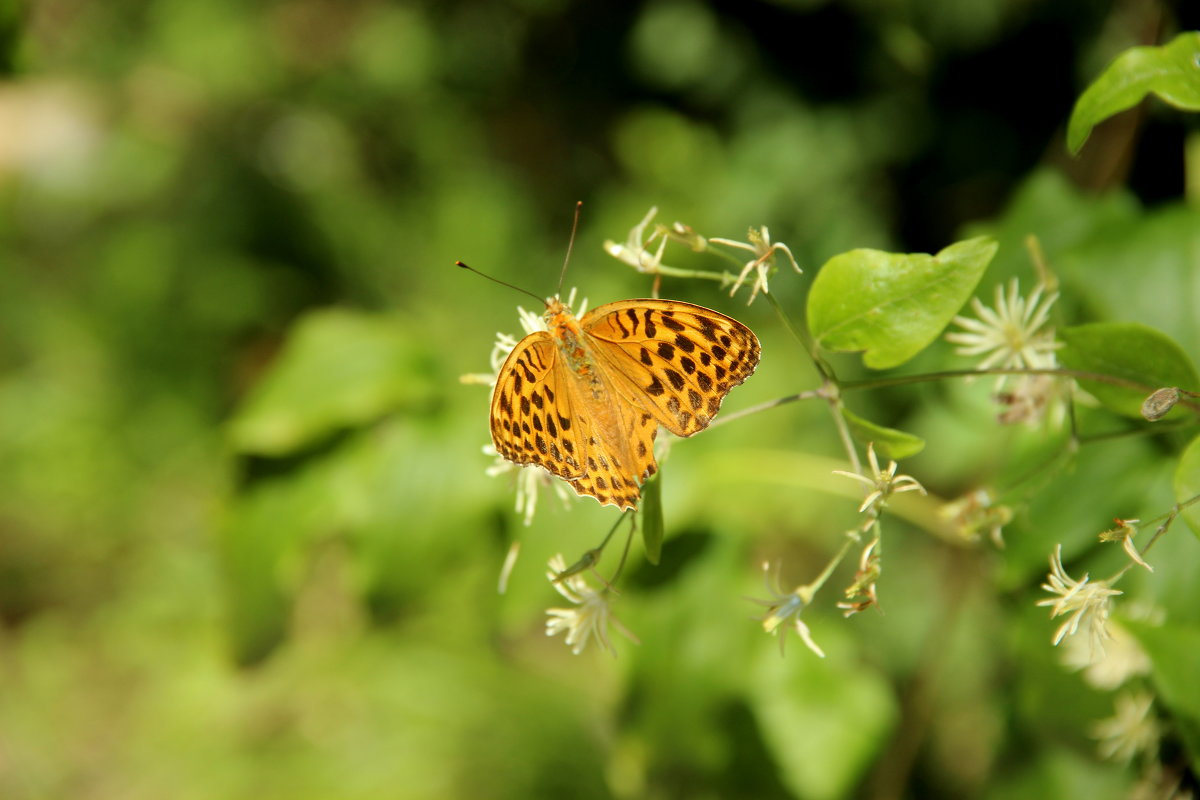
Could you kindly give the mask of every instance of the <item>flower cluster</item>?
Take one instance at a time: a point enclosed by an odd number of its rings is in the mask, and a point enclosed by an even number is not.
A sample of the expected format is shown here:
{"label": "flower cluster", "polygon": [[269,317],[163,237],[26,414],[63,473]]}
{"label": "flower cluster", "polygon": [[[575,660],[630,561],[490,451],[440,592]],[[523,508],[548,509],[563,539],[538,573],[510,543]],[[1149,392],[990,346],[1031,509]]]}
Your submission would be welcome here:
{"label": "flower cluster", "polygon": [[764,226],[760,229],[749,228],[747,243],[721,238],[710,238],[709,242],[751,252],[755,256],[745,263],[729,293],[732,298],[751,274],[755,275],[747,305],[751,304],[760,291],[765,294],[769,293],[768,277],[776,268],[776,253],[783,252],[793,268],[798,274],[802,272],[789,247],[783,243],[771,243],[768,227]]}
{"label": "flower cluster", "polygon": [[[687,276],[712,278],[719,277],[724,285],[732,279],[731,298],[753,276],[748,304],[752,303],[759,293],[769,294],[769,277],[777,268],[777,255],[782,252],[797,274],[802,271],[788,246],[781,242],[772,242],[767,227],[749,229],[747,242],[721,238],[705,238],[687,225],[677,222],[670,226],[656,224],[653,231],[647,236],[646,231],[656,215],[658,208],[652,207],[643,219],[633,227],[623,244],[607,239],[603,247],[609,255],[643,273],[654,274],[670,273]],[[749,252],[754,256],[744,263],[738,275],[734,277],[709,273],[693,273],[666,266],[662,262],[667,241],[679,242],[695,252],[704,252],[715,244]],[[657,248],[650,248],[657,239]]]}
{"label": "flower cluster", "polygon": [[985,488],[980,488],[968,493],[957,499],[943,505],[939,510],[939,516],[951,524],[959,536],[968,541],[975,540],[985,531],[994,545],[1001,550],[1004,546],[1003,527],[1013,520],[1013,510],[1006,505],[998,504],[991,491]]}
{"label": "flower cluster", "polygon": [[[959,355],[982,358],[977,368],[982,371],[995,368],[1010,369],[1049,370],[1057,367],[1056,351],[1059,347],[1052,328],[1045,328],[1051,308],[1058,297],[1057,292],[1044,296],[1045,288],[1040,282],[1028,298],[1021,296],[1018,278],[1009,283],[1007,294],[999,284],[995,291],[995,308],[986,307],[977,297],[970,301],[977,317],[956,316],[953,321],[964,330],[946,334],[947,341],[960,345],[956,350]],[[1050,407],[1061,409],[1063,404],[1058,402],[1061,383],[1052,376],[1043,374],[1023,374],[1005,391],[1010,375],[1001,374],[996,381],[997,399],[1003,409],[998,419],[1003,423],[1032,422],[1042,419]]]}
{"label": "flower cluster", "polygon": [[892,459],[886,468],[881,468],[874,450],[874,444],[869,442],[867,450],[870,472],[869,476],[842,470],[833,470],[834,474],[841,475],[865,484],[870,490],[858,510],[860,513],[868,512],[868,521],[863,528],[869,527],[874,518],[878,516],[886,506],[889,498],[893,495],[914,490],[924,495],[927,491],[916,479],[908,475],[896,475],[898,464]]}
{"label": "flower cluster", "polygon": [[[762,627],[769,634],[774,635],[792,628],[810,650],[823,659],[825,654],[812,638],[809,628],[800,618],[800,613],[810,602],[814,590],[812,586],[801,586],[789,592],[784,592],[780,586],[780,569],[777,568],[772,577],[770,562],[764,562],[763,567],[765,588],[770,599],[764,600],[750,598],[752,602],[768,607],[761,619]],[[786,636],[780,635],[780,652],[783,654]]]}
{"label": "flower cluster", "polygon": [[1061,543],[1050,558],[1051,570],[1043,589],[1058,596],[1038,601],[1037,606],[1052,607],[1051,616],[1070,615],[1058,628],[1053,638],[1053,643],[1058,646],[1067,635],[1073,636],[1083,629],[1093,655],[1103,654],[1105,642],[1111,638],[1108,623],[1111,607],[1111,598],[1124,593],[1112,588],[1109,581],[1090,582],[1086,572],[1080,580],[1073,579],[1066,573],[1062,563]]}
{"label": "flower cluster", "polygon": [[1152,711],[1154,696],[1147,691],[1131,691],[1117,696],[1115,702],[1115,712],[1113,716],[1094,725],[1092,731],[1093,737],[1099,740],[1099,748],[1101,755],[1112,760],[1127,763],[1140,754],[1154,756],[1162,736],[1162,728]]}
{"label": "flower cluster", "polygon": [[582,653],[593,636],[601,647],[615,656],[616,652],[608,636],[608,627],[610,622],[628,638],[636,643],[637,639],[611,614],[609,595],[612,590],[608,587],[598,590],[593,589],[581,574],[568,574],[564,558],[560,554],[551,558],[546,576],[558,593],[577,607],[571,608],[552,608],[547,610],[546,634],[550,637],[565,632],[565,642],[576,655]]}

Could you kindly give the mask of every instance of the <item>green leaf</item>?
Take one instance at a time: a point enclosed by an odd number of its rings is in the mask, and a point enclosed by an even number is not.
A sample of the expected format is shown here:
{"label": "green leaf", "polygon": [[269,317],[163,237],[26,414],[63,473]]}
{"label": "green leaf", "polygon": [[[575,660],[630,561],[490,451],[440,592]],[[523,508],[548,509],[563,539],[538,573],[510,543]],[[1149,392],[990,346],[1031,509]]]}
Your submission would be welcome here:
{"label": "green leaf", "polygon": [[[1176,502],[1185,503],[1200,494],[1200,436],[1196,436],[1184,451],[1177,466],[1174,478],[1174,490]],[[1197,537],[1200,537],[1200,506],[1193,504],[1183,509],[1182,516]]]}
{"label": "green leaf", "polygon": [[1188,111],[1200,111],[1200,31],[1180,33],[1170,44],[1158,47],[1134,47],[1119,55],[1076,101],[1069,123],[1067,137],[1068,148],[1073,154],[1077,154],[1095,126],[1105,119],[1138,103],[1149,93],[1153,93],[1169,104]]}
{"label": "green leaf", "polygon": [[1141,643],[1152,663],[1152,678],[1160,700],[1169,710],[1189,750],[1193,766],[1200,766],[1200,680],[1200,628],[1180,625],[1157,626],[1130,620],[1122,620],[1121,624],[1127,628]]}
{"label": "green leaf", "polygon": [[[1165,387],[1175,387],[1195,391],[1198,383],[1197,373],[1186,353],[1169,337],[1159,331],[1139,323],[1118,322],[1114,323],[1094,323],[1063,329],[1060,335],[1067,345],[1058,352],[1060,363],[1070,369],[1110,376],[1121,382],[1117,384],[1079,378],[1079,384],[1108,408],[1126,416],[1141,419],[1141,404],[1154,390]],[[1166,414],[1165,419],[1172,419],[1184,413],[1184,409],[1177,408]]]}
{"label": "green leaf", "polygon": [[836,256],[825,263],[814,281],[808,300],[808,318],[811,335],[821,346],[834,351],[865,351],[863,363],[874,369],[886,369],[906,362],[933,341],[970,297],[998,247],[990,238],[980,237],[953,244],[937,254],[895,254],[861,248]]}
{"label": "green leaf", "polygon": [[877,452],[886,459],[898,460],[916,455],[924,448],[925,442],[922,438],[906,432],[876,424],[857,415],[843,407],[841,413],[849,425],[852,434],[856,440],[865,445],[873,442]]}
{"label": "green leaf", "polygon": [[404,401],[419,395],[425,383],[414,367],[411,339],[393,320],[341,310],[324,310],[307,315],[297,326],[275,364],[236,413],[230,425],[229,437],[238,452],[277,456],[293,452],[337,430],[369,422],[398,407]]}
{"label": "green leaf", "polygon": [[660,464],[659,470],[646,481],[642,488],[641,510],[642,520],[642,536],[646,557],[651,564],[659,565],[665,528],[662,505],[661,488],[661,475],[662,469]]}
{"label": "green leaf", "polygon": [[[764,642],[749,673],[750,682],[746,691],[747,703],[757,722],[763,745],[774,760],[780,779],[795,797],[817,800],[850,796],[896,725],[898,714],[895,698],[881,675],[851,658],[821,659],[805,648],[797,638],[789,643],[787,657],[782,659],[774,641]],[[840,647],[836,639],[816,628],[814,636],[835,654]]]}
{"label": "green leaf", "polygon": [[231,508],[221,534],[221,550],[228,610],[228,628],[235,660],[242,665],[254,664],[266,658],[285,638],[292,607],[292,594],[281,579],[282,567],[313,534],[317,527],[310,484],[290,478],[270,482],[237,499]]}

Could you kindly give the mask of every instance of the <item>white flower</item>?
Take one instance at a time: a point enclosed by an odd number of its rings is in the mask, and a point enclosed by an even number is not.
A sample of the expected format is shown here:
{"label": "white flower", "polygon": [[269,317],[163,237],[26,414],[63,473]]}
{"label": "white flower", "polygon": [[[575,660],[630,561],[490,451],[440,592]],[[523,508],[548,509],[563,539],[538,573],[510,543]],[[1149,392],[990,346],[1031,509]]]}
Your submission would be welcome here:
{"label": "white flower", "polygon": [[660,233],[665,237],[678,242],[686,246],[694,252],[701,253],[708,249],[708,240],[686,224],[677,221],[670,227],[658,226],[656,233]]}
{"label": "white flower", "polygon": [[[764,631],[773,635],[782,630],[787,631],[785,625],[791,619],[791,625],[807,647],[823,659],[825,655],[812,638],[808,627],[800,618],[800,613],[810,602],[813,589],[808,586],[801,586],[790,592],[783,592],[779,585],[779,569],[772,579],[770,562],[763,562],[764,584],[769,597],[768,601],[749,598],[754,602],[767,607],[767,611],[761,619]],[[780,635],[780,652],[783,653],[786,636]]]}
{"label": "white flower", "polygon": [[745,243],[721,238],[710,238],[709,242],[749,251],[754,254],[754,258],[746,262],[730,292],[731,298],[743,284],[751,273],[755,273],[748,305],[752,303],[760,290],[765,294],[769,292],[768,277],[776,267],[776,254],[780,251],[784,252],[797,273],[803,273],[789,248],[785,243],[771,243],[768,229],[765,225],[760,229],[750,228],[748,234],[749,241]]}
{"label": "white flower", "polygon": [[1116,761],[1127,763],[1140,753],[1151,757],[1156,753],[1162,734],[1162,729],[1157,719],[1152,715],[1153,695],[1143,690],[1124,692],[1114,700],[1115,713],[1112,717],[1095,723],[1092,729],[1092,737],[1099,739],[1098,750],[1103,757]]}
{"label": "white flower", "polygon": [[506,593],[509,579],[519,556],[521,547],[519,540],[514,540],[510,545],[500,571],[497,587],[498,593],[502,595]]}
{"label": "white flower", "polygon": [[1004,549],[1002,530],[1013,518],[1013,512],[1008,506],[995,503],[995,498],[988,488],[979,488],[953,501],[945,503],[938,511],[939,516],[954,525],[958,534],[965,540],[973,540],[986,531],[996,548]]}
{"label": "white flower", "polygon": [[1038,601],[1037,606],[1051,606],[1051,618],[1066,614],[1072,615],[1057,630],[1052,641],[1056,646],[1068,635],[1074,635],[1083,627],[1093,654],[1103,654],[1105,642],[1113,636],[1108,628],[1108,619],[1110,614],[1111,598],[1123,592],[1112,589],[1108,581],[1089,582],[1087,573],[1078,581],[1071,578],[1064,570],[1061,559],[1061,543],[1050,558],[1051,570],[1043,589],[1059,596]]}
{"label": "white flower", "polygon": [[1118,518],[1114,520],[1117,524],[1116,528],[1102,532],[1099,537],[1101,542],[1121,541],[1124,549],[1131,561],[1151,572],[1155,571],[1153,567],[1145,561],[1143,556],[1138,550],[1134,542],[1134,538],[1138,531],[1136,524],[1142,520],[1136,519],[1124,519]]}
{"label": "white flower", "polygon": [[[1043,374],[1031,375],[1017,375],[1013,388],[998,392],[995,399],[1001,405],[1002,409],[997,418],[1001,424],[1015,424],[1023,422],[1033,425],[1039,423],[1050,411],[1049,423],[1055,427],[1061,427],[1066,417],[1067,404],[1063,381],[1052,376]],[[1000,376],[999,383],[1009,376]]]}
{"label": "white flower", "polygon": [[569,508],[572,497],[576,495],[564,481],[558,479],[542,467],[535,465],[519,465],[505,459],[498,454],[493,445],[489,444],[482,448],[484,454],[494,457],[494,462],[484,472],[491,477],[515,472],[515,509],[518,514],[523,514],[525,526],[531,525],[537,505],[539,487],[550,486],[565,508]]}
{"label": "white flower", "polygon": [[667,239],[661,236],[657,250],[653,254],[645,248],[661,233],[658,229],[647,238],[644,238],[645,229],[650,224],[657,212],[657,207],[652,207],[641,222],[632,228],[624,245],[607,239],[602,246],[608,254],[644,273],[655,273],[660,265]]}
{"label": "white flower", "polygon": [[844,470],[833,470],[834,474],[842,475],[865,484],[872,488],[859,508],[860,513],[871,509],[872,515],[878,515],[891,495],[908,491],[918,491],[922,494],[927,494],[924,488],[914,477],[907,475],[896,475],[897,464],[893,459],[886,469],[881,469],[873,447],[873,443],[868,443],[868,458],[872,475],[866,476]]}
{"label": "white flower", "polygon": [[559,578],[567,569],[563,555],[557,554],[549,562],[549,571],[545,574],[559,593],[577,608],[552,608],[547,610],[546,635],[551,636],[566,632],[565,642],[576,655],[580,654],[594,635],[600,646],[615,656],[616,652],[609,639],[607,629],[610,621],[627,637],[636,642],[636,638],[623,627],[616,618],[610,615],[608,588],[598,591],[591,588],[583,576],[578,573]]}
{"label": "white flower", "polygon": [[845,591],[846,601],[837,603],[837,607],[842,609],[845,618],[878,606],[877,583],[882,573],[882,562],[878,552],[880,541],[877,537],[866,546],[860,554],[859,565],[854,581]]}
{"label": "white flower", "polygon": [[[1013,278],[1006,296],[1002,286],[997,285],[995,292],[995,310],[985,307],[978,298],[972,298],[972,306],[979,319],[957,316],[952,320],[966,331],[946,334],[946,340],[961,345],[955,352],[965,356],[984,356],[977,369],[984,370],[997,366],[1011,368],[1047,369],[1056,366],[1054,352],[1057,347],[1052,329],[1044,331],[1039,330],[1048,320],[1050,309],[1059,294],[1054,293],[1042,299],[1043,285],[1039,284],[1027,299],[1019,295],[1019,281]],[[1002,386],[1007,376],[1000,376],[996,386]]]}
{"label": "white flower", "polygon": [[1110,636],[1102,652],[1098,652],[1081,637],[1070,637],[1065,641],[1061,662],[1069,669],[1083,671],[1085,682],[1098,689],[1107,690],[1115,689],[1132,677],[1150,673],[1151,664],[1147,655],[1136,638],[1123,627],[1110,621],[1107,629]]}

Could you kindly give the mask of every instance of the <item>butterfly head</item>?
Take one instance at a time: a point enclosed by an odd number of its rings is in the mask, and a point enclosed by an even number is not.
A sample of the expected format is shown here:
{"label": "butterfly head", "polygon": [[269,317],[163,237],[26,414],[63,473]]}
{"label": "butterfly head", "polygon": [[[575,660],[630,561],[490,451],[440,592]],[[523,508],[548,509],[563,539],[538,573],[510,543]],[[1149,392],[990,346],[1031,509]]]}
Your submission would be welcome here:
{"label": "butterfly head", "polygon": [[575,318],[568,305],[557,296],[549,298],[545,302],[546,308],[544,314],[544,318],[548,329],[553,331],[564,315]]}

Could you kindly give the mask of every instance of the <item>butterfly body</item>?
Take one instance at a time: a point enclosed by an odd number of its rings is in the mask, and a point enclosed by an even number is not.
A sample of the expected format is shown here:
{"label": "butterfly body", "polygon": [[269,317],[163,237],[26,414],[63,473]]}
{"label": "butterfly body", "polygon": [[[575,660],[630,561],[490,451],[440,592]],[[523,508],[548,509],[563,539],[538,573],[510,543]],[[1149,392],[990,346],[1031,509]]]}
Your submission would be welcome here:
{"label": "butterfly body", "polygon": [[585,382],[597,400],[601,399],[602,384],[595,370],[595,362],[586,344],[586,336],[574,314],[558,298],[550,300],[544,317],[548,330],[560,353],[568,369]]}
{"label": "butterfly body", "polygon": [[679,436],[689,436],[709,426],[725,395],[754,371],[760,355],[758,339],[747,327],[723,314],[684,302],[654,299],[625,300],[596,307],[578,318],[558,298],[548,302],[545,319],[547,330],[531,333],[517,344],[498,373],[491,409],[491,433],[497,452],[514,463],[538,465],[571,483],[577,492],[625,509],[636,508],[642,482],[656,471],[652,445],[660,424]]}

